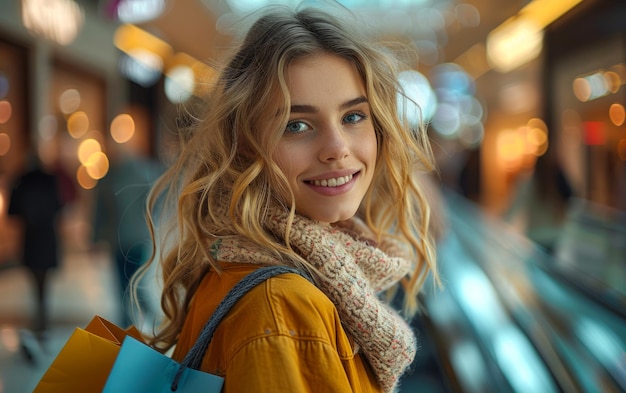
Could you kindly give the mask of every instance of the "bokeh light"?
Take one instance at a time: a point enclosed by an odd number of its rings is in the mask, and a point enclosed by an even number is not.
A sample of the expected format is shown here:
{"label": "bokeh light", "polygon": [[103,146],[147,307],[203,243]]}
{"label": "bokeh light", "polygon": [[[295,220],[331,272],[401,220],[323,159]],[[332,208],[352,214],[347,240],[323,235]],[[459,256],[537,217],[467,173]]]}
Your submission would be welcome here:
{"label": "bokeh light", "polygon": [[108,173],[109,167],[109,162],[108,158],[105,153],[101,152],[94,152],[89,158],[85,164],[83,164],[86,169],[88,175],[92,178],[97,180],[103,178]]}
{"label": "bokeh light", "polygon": [[86,134],[89,128],[89,119],[86,113],[82,111],[77,111],[70,115],[67,121],[67,131],[72,137],[76,139],[80,138]]}
{"label": "bokeh light", "polygon": [[76,179],[78,184],[84,189],[88,190],[94,188],[97,184],[97,180],[93,178],[88,174],[85,166],[80,165],[77,170],[76,175]]}
{"label": "bokeh light", "polygon": [[578,77],[573,82],[573,90],[574,94],[579,101],[585,102],[589,100],[591,96],[591,87],[588,81],[584,78]]}
{"label": "bokeh light", "polygon": [[100,144],[97,140],[90,138],[91,139],[86,139],[80,143],[77,154],[79,159],[80,163],[86,166],[91,160],[91,156],[102,151],[102,148]]}
{"label": "bokeh light", "polygon": [[52,139],[56,135],[58,131],[58,123],[57,118],[53,115],[44,115],[40,120],[38,125],[38,129],[39,137],[44,141],[48,141]]}
{"label": "bokeh light", "polygon": [[603,73],[608,89],[610,93],[615,93],[618,91],[622,84],[622,82],[621,78],[619,74],[613,71],[607,71]]}
{"label": "bokeh light", "polygon": [[460,115],[457,107],[447,102],[443,102],[439,104],[432,122],[432,127],[437,131],[439,135],[450,138],[457,137],[461,123]]}
{"label": "bokeh light", "polygon": [[85,18],[82,8],[74,0],[21,0],[22,10],[22,21],[24,25],[29,31],[53,41],[61,45],[68,45],[74,40],[84,23]]}
{"label": "bokeh light", "polygon": [[423,122],[429,122],[434,114],[437,106],[437,98],[429,82],[425,76],[417,71],[402,71],[399,76],[399,81],[402,87],[404,94],[400,94],[398,102],[398,109],[401,114],[405,116],[410,125],[414,127]]}
{"label": "bokeh light", "polygon": [[6,100],[2,100],[4,101],[0,101],[0,124],[4,124],[8,122],[12,115],[12,106],[10,102]]}
{"label": "bokeh light", "polygon": [[123,22],[128,23],[139,23],[148,21],[156,18],[163,13],[166,7],[166,0],[121,0],[117,2],[115,12],[118,19]]}
{"label": "bokeh light", "polygon": [[624,106],[618,103],[615,103],[610,106],[609,111],[609,116],[611,120],[611,121],[614,125],[619,126],[623,125],[626,118],[626,114]]}
{"label": "bokeh light", "polygon": [[11,147],[11,139],[9,135],[5,133],[0,133],[0,156],[4,156],[5,155],[10,151]]}
{"label": "bokeh light", "polygon": [[431,122],[432,129],[439,135],[449,139],[458,139],[465,147],[475,147],[482,143],[484,135],[484,127],[482,123],[484,115],[484,106],[474,97],[475,89],[475,82],[462,67],[454,63],[443,63],[431,69],[431,79],[437,100],[437,107]]}
{"label": "bokeh light", "polygon": [[509,72],[523,65],[536,58],[541,52],[543,44],[543,30],[537,24],[530,20],[522,18],[516,19],[511,19],[492,31],[487,37],[487,57],[490,64],[497,71],[503,73]]}
{"label": "bokeh light", "polygon": [[119,66],[120,70],[125,77],[144,87],[148,87],[153,85],[160,79],[163,67],[163,59],[158,55],[146,49],[140,48],[131,49],[128,54],[122,53],[119,60]]}
{"label": "bokeh light", "polygon": [[536,128],[529,128],[526,135],[527,143],[531,148],[532,154],[539,156],[544,154],[547,150],[547,143],[548,139],[546,134],[543,130]]}
{"label": "bokeh light", "polygon": [[191,97],[194,91],[195,83],[195,76],[193,71],[189,66],[183,65],[179,65],[167,71],[165,81],[165,85],[164,87],[167,98],[173,103],[179,103],[184,102]]}
{"label": "bokeh light", "polygon": [[573,82],[573,91],[576,98],[583,102],[589,101],[617,92],[623,83],[623,79],[618,72],[601,70],[593,73],[575,78]]}
{"label": "bokeh light", "polygon": [[76,111],[79,107],[81,103],[81,97],[79,92],[75,89],[67,89],[60,95],[59,100],[59,108],[63,114],[68,115]]}
{"label": "bokeh light", "polygon": [[132,117],[128,114],[120,114],[113,119],[111,123],[110,130],[111,136],[114,141],[118,143],[124,143],[130,140],[134,136],[135,130],[135,123]]}

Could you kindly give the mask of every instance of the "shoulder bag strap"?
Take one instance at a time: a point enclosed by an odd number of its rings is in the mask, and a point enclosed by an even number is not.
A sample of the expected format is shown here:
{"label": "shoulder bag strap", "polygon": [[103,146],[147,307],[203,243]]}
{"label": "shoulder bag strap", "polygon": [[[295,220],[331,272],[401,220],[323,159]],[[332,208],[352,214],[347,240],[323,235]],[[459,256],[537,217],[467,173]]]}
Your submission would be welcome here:
{"label": "shoulder bag strap", "polygon": [[245,277],[232,288],[218,306],[215,311],[202,330],[198,338],[182,362],[172,384],[172,390],[176,390],[180,378],[185,368],[199,369],[205,353],[217,327],[223,318],[235,304],[239,300],[251,289],[270,278],[281,274],[292,273],[300,275],[312,282],[311,276],[301,270],[288,266],[266,266],[257,269]]}

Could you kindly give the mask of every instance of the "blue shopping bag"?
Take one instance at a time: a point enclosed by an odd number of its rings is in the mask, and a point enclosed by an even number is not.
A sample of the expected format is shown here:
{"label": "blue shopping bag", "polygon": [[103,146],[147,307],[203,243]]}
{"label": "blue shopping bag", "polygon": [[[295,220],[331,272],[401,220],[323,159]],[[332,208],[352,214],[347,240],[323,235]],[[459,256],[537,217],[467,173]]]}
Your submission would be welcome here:
{"label": "blue shopping bag", "polygon": [[141,393],[146,392],[155,393],[175,391],[180,393],[195,392],[220,392],[224,382],[223,378],[218,376],[187,367],[183,368],[175,386],[173,386],[180,368],[181,364],[143,343],[127,335],[122,345],[102,393],[122,393],[126,392]]}

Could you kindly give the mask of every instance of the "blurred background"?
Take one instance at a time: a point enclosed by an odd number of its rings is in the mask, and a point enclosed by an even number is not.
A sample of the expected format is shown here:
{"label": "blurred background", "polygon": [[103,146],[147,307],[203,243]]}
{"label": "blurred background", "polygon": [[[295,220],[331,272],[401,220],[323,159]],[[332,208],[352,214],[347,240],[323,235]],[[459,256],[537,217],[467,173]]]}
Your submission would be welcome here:
{"label": "blurred background", "polygon": [[[443,289],[436,289],[428,282],[421,299],[424,313],[413,322],[423,348],[402,383],[402,392],[626,392],[626,89],[626,3],[622,0],[341,0],[341,4],[358,14],[382,39],[402,42],[414,48],[417,55],[406,59],[414,69],[400,76],[407,94],[419,104],[437,157],[438,173],[420,178],[432,201]],[[134,267],[119,265],[119,250],[134,257],[135,267],[142,262],[144,238],[127,239],[122,229],[140,225],[134,217],[150,184],[175,155],[180,105],[192,102],[210,82],[214,63],[222,61],[241,32],[240,19],[271,0],[3,0],[0,4],[0,393],[30,393],[76,326],[83,327],[97,314],[122,325],[127,320],[123,303],[124,274]],[[50,205],[48,226],[56,241],[47,249],[28,229],[43,227],[44,206]],[[157,283],[145,287],[147,303],[156,306]],[[59,256],[45,264],[26,256],[38,252]],[[54,182],[32,181],[46,176]]]}

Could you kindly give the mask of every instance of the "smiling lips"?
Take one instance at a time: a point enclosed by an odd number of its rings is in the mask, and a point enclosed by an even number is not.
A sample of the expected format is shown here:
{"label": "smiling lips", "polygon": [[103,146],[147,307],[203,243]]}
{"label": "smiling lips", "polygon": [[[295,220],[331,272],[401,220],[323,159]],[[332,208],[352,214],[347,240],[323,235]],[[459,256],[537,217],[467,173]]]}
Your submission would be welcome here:
{"label": "smiling lips", "polygon": [[341,186],[349,182],[353,177],[353,175],[348,175],[346,176],[345,176],[334,178],[318,180],[314,180],[309,182],[311,184],[320,187],[336,187]]}

